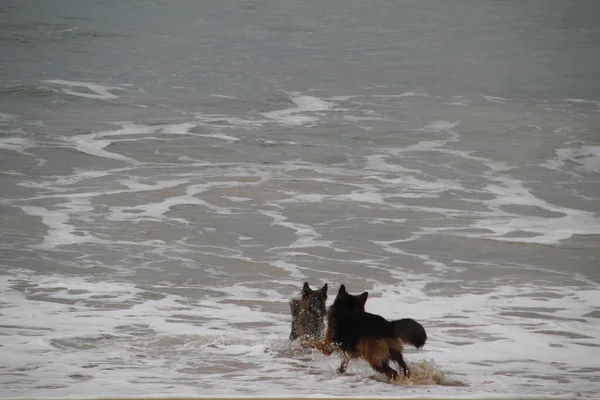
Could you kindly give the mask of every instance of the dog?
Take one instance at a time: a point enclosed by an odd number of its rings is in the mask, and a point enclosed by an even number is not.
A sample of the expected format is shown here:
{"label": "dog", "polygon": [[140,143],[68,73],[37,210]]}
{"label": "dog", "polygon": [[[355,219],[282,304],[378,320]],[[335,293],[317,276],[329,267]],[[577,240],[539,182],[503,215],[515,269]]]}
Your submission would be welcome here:
{"label": "dog", "polygon": [[325,326],[324,319],[326,315],[327,284],[316,290],[312,290],[307,281],[303,285],[300,299],[291,299],[289,303],[292,315],[292,321],[291,332],[289,338],[292,341],[299,339],[301,343],[306,344],[313,340],[322,339]]}
{"label": "dog", "polygon": [[347,292],[345,286],[341,285],[338,293],[327,315],[328,325],[324,340],[314,341],[310,344],[329,356],[334,350],[339,349],[342,354],[342,362],[337,372],[344,373],[351,359],[363,358],[375,371],[385,374],[388,380],[397,379],[398,372],[389,366],[390,361],[395,362],[403,371],[406,378],[410,377],[410,371],[403,358],[403,342],[411,344],[417,348],[421,348],[427,340],[427,335],[423,326],[414,320],[407,318],[393,321],[389,321],[378,315],[365,312],[365,306],[368,296],[368,291],[358,295],[352,295]]}

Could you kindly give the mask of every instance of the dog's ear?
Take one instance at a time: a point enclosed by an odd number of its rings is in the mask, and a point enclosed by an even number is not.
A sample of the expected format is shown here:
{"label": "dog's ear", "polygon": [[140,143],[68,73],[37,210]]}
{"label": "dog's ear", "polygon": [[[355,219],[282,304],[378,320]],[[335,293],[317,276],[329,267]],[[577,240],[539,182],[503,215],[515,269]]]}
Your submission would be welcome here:
{"label": "dog's ear", "polygon": [[346,289],[344,284],[342,284],[339,289],[338,293],[338,297],[339,296],[343,294],[347,294]]}
{"label": "dog's ear", "polygon": [[368,292],[365,291],[360,295],[358,297],[361,304],[364,309],[364,307],[368,297]]}
{"label": "dog's ear", "polygon": [[326,295],[327,294],[328,284],[326,283],[320,290],[322,293]]}
{"label": "dog's ear", "polygon": [[304,282],[304,284],[302,290],[302,295],[304,296],[309,295],[312,291],[309,286],[308,282]]}

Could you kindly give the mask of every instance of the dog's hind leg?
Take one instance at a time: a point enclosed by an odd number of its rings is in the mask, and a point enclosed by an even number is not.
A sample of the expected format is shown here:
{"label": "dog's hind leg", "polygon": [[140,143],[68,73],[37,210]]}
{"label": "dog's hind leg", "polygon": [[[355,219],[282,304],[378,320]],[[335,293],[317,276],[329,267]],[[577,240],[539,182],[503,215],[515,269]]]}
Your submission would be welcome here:
{"label": "dog's hind leg", "polygon": [[390,380],[395,380],[398,378],[398,374],[396,370],[395,370],[389,366],[389,362],[388,360],[376,362],[379,360],[367,360],[372,368],[376,371],[385,374],[389,381]]}
{"label": "dog's hind leg", "polygon": [[359,343],[358,348],[360,356],[367,361],[372,368],[376,371],[385,374],[389,380],[396,380],[398,376],[398,372],[389,366],[390,352],[389,354],[390,349],[386,340],[382,339],[370,338]]}
{"label": "dog's hind leg", "polygon": [[401,352],[397,350],[393,349],[390,349],[390,353],[392,360],[394,360],[402,369],[405,377],[408,378],[410,377],[410,371],[408,367],[403,358],[403,356]]}

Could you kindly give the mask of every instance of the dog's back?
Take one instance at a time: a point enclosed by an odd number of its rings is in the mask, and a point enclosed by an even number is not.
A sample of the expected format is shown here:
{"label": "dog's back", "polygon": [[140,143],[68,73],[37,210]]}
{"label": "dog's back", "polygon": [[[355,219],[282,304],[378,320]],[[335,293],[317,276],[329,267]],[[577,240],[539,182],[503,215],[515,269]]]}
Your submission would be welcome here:
{"label": "dog's back", "polygon": [[290,340],[300,339],[304,341],[308,341],[322,338],[324,329],[324,318],[326,314],[327,284],[317,290],[312,290],[309,286],[307,282],[305,282],[302,289],[301,299],[290,299],[290,305],[292,316],[292,326],[290,336]]}

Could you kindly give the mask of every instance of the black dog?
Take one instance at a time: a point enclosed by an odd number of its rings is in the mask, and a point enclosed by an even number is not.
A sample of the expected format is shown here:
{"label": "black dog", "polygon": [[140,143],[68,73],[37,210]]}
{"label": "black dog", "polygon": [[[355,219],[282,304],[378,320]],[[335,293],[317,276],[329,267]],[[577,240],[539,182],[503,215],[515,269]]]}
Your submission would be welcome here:
{"label": "black dog", "polygon": [[339,372],[344,372],[350,360],[354,358],[362,358],[368,362],[373,369],[386,375],[389,380],[396,379],[398,375],[397,371],[389,366],[389,360],[396,362],[402,369],[406,377],[410,377],[410,372],[403,358],[402,352],[403,348],[402,341],[419,348],[425,344],[427,337],[425,330],[422,325],[412,319],[404,319],[389,321],[378,315],[365,312],[365,305],[369,292],[365,292],[360,295],[352,295],[347,292],[344,285],[342,285],[333,304],[328,311],[328,326],[324,341],[314,341],[310,344],[329,356],[337,347],[342,353],[342,362],[339,368]]}

